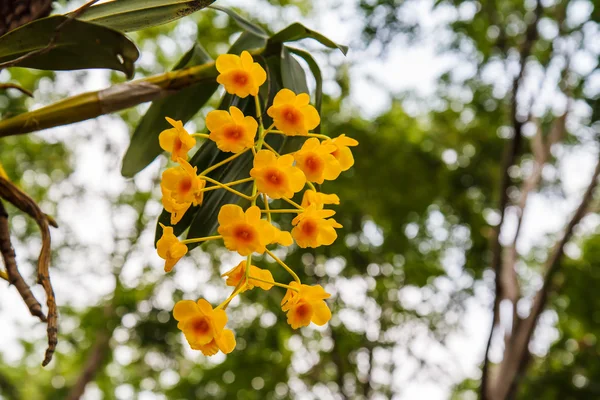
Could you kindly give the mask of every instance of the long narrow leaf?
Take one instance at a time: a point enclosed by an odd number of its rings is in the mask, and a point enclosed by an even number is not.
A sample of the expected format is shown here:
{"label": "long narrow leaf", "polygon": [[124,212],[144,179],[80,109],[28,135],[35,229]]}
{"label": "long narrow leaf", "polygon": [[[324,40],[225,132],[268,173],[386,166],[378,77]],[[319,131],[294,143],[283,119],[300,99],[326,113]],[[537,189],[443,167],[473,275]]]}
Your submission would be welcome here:
{"label": "long narrow leaf", "polygon": [[134,31],[167,23],[176,20],[200,10],[212,4],[215,0],[126,0],[115,0],[92,6],[82,14],[79,18],[81,20],[92,22],[124,32]]}
{"label": "long narrow leaf", "polygon": [[[77,20],[69,20],[66,16],[56,15],[28,23],[0,37],[0,63],[16,60],[21,56],[32,54],[16,64],[17,66],[49,70],[68,70],[94,68],[107,68],[124,72],[129,78],[133,73],[133,64],[140,54],[134,44],[121,33],[103,26]],[[53,43],[48,46],[53,38]]]}
{"label": "long narrow leaf", "polygon": [[268,38],[267,32],[261,27],[249,21],[238,14],[232,10],[228,8],[213,5],[208,8],[210,8],[221,11],[227,14],[243,29],[259,37],[266,39]]}
{"label": "long narrow leaf", "polygon": [[280,43],[296,41],[308,38],[311,38],[330,48],[337,48],[346,56],[349,47],[337,44],[328,38],[317,32],[310,29],[299,23],[294,23],[272,36],[269,40],[270,43]]}

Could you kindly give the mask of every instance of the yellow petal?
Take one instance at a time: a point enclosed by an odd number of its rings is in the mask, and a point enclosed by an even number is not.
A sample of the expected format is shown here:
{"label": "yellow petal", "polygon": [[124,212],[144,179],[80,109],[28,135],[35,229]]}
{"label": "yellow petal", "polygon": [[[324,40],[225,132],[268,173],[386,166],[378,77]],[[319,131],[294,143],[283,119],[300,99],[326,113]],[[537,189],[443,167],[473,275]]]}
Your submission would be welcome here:
{"label": "yellow petal", "polygon": [[272,152],[268,150],[259,150],[254,158],[254,160],[253,164],[255,168],[259,168],[271,165],[275,163],[277,159],[276,155]]}
{"label": "yellow petal", "polygon": [[263,67],[259,64],[258,63],[254,63],[250,69],[250,73],[254,81],[257,86],[260,86],[264,84],[267,78],[267,76],[266,72]]}
{"label": "yellow petal", "polygon": [[273,101],[273,107],[276,107],[285,104],[289,103],[293,103],[295,100],[296,95],[291,90],[283,88],[276,95]]}
{"label": "yellow petal", "polygon": [[213,310],[212,306],[210,304],[207,300],[203,299],[199,299],[197,302],[198,308],[201,313],[207,316],[211,314]]}
{"label": "yellow petal", "polygon": [[239,125],[243,123],[244,117],[244,115],[242,111],[238,108],[234,106],[229,107],[229,112],[233,121],[234,122]]}
{"label": "yellow petal", "polygon": [[173,150],[173,146],[175,139],[178,135],[176,129],[171,128],[169,129],[163,130],[159,135],[159,144],[162,149],[168,152],[172,152]]}
{"label": "yellow petal", "polygon": [[214,311],[212,315],[212,318],[214,325],[215,330],[217,333],[222,331],[224,328],[227,322],[228,318],[225,311],[221,309],[214,310]]}
{"label": "yellow petal", "polygon": [[254,62],[253,58],[252,57],[249,52],[244,50],[241,54],[240,58],[241,60],[241,65],[244,70],[249,70]]}
{"label": "yellow petal", "polygon": [[224,354],[228,354],[232,352],[235,348],[236,344],[235,337],[231,330],[223,330],[220,336],[216,337],[215,340],[218,347]]}
{"label": "yellow petal", "polygon": [[313,304],[313,315],[311,321],[317,325],[321,326],[327,323],[331,318],[331,312],[327,305],[325,301],[319,301]]}
{"label": "yellow petal", "polygon": [[200,312],[198,306],[195,301],[189,300],[181,300],[176,303],[173,310],[173,314],[174,318],[178,321],[183,321],[192,317],[196,315]]}
{"label": "yellow petal", "polygon": [[304,116],[304,120],[305,126],[307,130],[313,130],[319,125],[320,121],[320,117],[316,109],[313,106],[309,105],[301,108],[301,110]]}
{"label": "yellow petal", "polygon": [[259,207],[257,206],[252,206],[247,209],[245,213],[246,218],[246,222],[252,225],[256,223],[258,223],[261,218],[261,212]]}
{"label": "yellow petal", "polygon": [[241,67],[241,60],[239,56],[231,54],[223,54],[218,56],[216,62],[216,66],[217,70],[221,73],[228,71],[228,70]]}
{"label": "yellow petal", "polygon": [[221,129],[225,125],[233,122],[231,115],[227,111],[221,110],[213,110],[208,113],[206,119],[206,126],[209,131],[215,131]]}
{"label": "yellow petal", "polygon": [[227,204],[222,206],[219,212],[218,217],[218,221],[221,226],[224,226],[236,222],[242,221],[244,218],[244,213],[241,207],[231,204]]}

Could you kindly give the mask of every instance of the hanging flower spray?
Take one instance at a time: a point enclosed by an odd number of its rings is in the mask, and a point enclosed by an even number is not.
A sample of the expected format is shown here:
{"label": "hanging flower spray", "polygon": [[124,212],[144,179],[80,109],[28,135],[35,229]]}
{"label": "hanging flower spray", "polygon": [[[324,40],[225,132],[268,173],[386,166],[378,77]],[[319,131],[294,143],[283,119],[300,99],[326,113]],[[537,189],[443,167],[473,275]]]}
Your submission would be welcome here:
{"label": "hanging flower spray", "polygon": [[[207,355],[215,355],[219,350],[229,354],[235,347],[235,339],[232,331],[224,328],[228,320],[225,310],[233,298],[256,287],[266,291],[276,286],[287,290],[281,302],[282,310],[287,313],[287,322],[295,329],[314,323],[322,326],[330,320],[331,313],[325,301],[330,295],[319,285],[311,286],[303,284],[294,270],[275,255],[269,248],[276,245],[289,246],[295,243],[302,248],[333,244],[337,237],[336,229],[342,227],[333,217],[336,212],[324,206],[339,204],[338,195],[319,192],[313,184],[335,179],[353,165],[354,161],[350,147],[358,145],[357,141],[344,135],[334,138],[312,132],[320,123],[320,117],[306,93],[297,94],[287,89],[281,89],[266,112],[274,123],[265,129],[261,115],[247,117],[237,107],[209,112],[206,118],[207,134],[188,134],[181,121],[167,120],[173,127],[162,132],[159,137],[160,145],[178,165],[165,170],[162,175],[161,186],[163,207],[170,215],[171,226],[177,224],[190,207],[202,205],[204,192],[211,190],[226,190],[251,203],[247,210],[235,204],[227,204],[221,207],[218,216],[218,235],[180,240],[175,235],[172,227],[162,225],[163,233],[157,244],[158,255],[165,260],[165,271],[169,272],[188,251],[187,244],[216,240],[222,240],[226,248],[248,258],[222,276],[234,290],[225,301],[214,308],[205,299],[180,301],[174,306],[173,314],[191,347]],[[260,64],[255,62],[249,52],[245,51],[240,56],[229,54],[219,56],[216,61],[218,73],[217,82],[223,85],[228,93],[243,98],[250,96],[255,98],[257,115],[261,109],[258,95],[259,87],[266,82],[267,74]],[[187,152],[195,146],[196,136],[212,140],[221,151],[234,153],[231,156],[203,171],[198,171],[187,162]],[[230,182],[220,182],[207,176],[209,172],[232,161],[246,152],[253,152],[253,165],[248,178]],[[265,142],[266,135],[281,135],[307,137],[300,150],[290,154],[280,154]],[[253,253],[269,255],[291,275],[292,281],[288,283],[275,282],[270,271],[252,265]],[[289,213],[294,215],[291,232],[279,229],[271,223],[272,214]],[[234,186],[252,181],[252,190],[250,196],[239,191]],[[268,200],[282,200],[286,208],[272,208]],[[300,205],[291,199],[305,189]]]}

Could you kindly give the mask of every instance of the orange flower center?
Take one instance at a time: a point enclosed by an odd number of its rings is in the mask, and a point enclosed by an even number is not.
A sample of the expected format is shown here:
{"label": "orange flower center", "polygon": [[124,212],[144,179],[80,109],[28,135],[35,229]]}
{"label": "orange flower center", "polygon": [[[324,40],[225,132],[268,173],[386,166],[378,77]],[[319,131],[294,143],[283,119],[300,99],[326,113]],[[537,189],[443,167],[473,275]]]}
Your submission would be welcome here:
{"label": "orange flower center", "polygon": [[308,219],[310,220],[305,220],[301,228],[303,233],[308,236],[314,236],[317,230],[317,225],[316,221],[312,220]]}
{"label": "orange flower center", "polygon": [[243,133],[243,128],[237,125],[230,125],[224,129],[224,136],[228,139],[232,140],[236,140],[242,137]]}
{"label": "orange flower center", "polygon": [[281,186],[284,182],[285,178],[284,174],[280,171],[276,169],[271,169],[266,172],[265,177],[266,175],[266,180],[273,185],[277,186]]}
{"label": "orange flower center", "polygon": [[301,319],[305,319],[306,318],[310,315],[311,309],[311,308],[308,304],[304,303],[297,306],[295,311],[296,311],[297,316]]}
{"label": "orange flower center", "polygon": [[202,317],[194,320],[191,325],[192,330],[197,336],[205,335],[209,332],[210,328],[210,326],[206,318]]}
{"label": "orange flower center", "polygon": [[241,225],[235,228],[234,234],[235,238],[242,242],[249,243],[253,241],[255,236],[255,230],[249,225]]}
{"label": "orange flower center", "polygon": [[179,186],[178,188],[180,193],[185,193],[189,192],[192,186],[192,181],[190,177],[185,177],[179,182]]}
{"label": "orange flower center", "polygon": [[233,77],[233,81],[238,85],[242,86],[247,84],[249,79],[248,74],[240,71],[240,72],[235,73],[235,74]]}
{"label": "orange flower center", "polygon": [[180,151],[182,147],[183,143],[182,142],[179,138],[176,138],[173,145],[173,153],[176,153]]}
{"label": "orange flower center", "polygon": [[307,156],[305,160],[305,164],[306,168],[312,172],[317,172],[323,168],[323,164],[321,159],[316,154],[312,153]]}
{"label": "orange flower center", "polygon": [[292,106],[288,106],[283,110],[282,115],[283,119],[284,119],[290,124],[294,125],[299,123],[302,117],[301,113],[296,108]]}

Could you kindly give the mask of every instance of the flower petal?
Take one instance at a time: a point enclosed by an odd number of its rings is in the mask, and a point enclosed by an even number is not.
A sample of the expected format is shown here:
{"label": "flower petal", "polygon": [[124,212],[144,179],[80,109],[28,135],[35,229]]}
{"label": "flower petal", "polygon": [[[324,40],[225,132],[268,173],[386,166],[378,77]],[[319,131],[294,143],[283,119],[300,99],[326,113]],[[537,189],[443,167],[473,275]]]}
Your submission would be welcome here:
{"label": "flower petal", "polygon": [[239,56],[231,54],[223,54],[218,56],[216,62],[216,66],[217,70],[221,73],[228,71],[228,70],[241,67],[241,60]]}
{"label": "flower petal", "polygon": [[173,314],[174,318],[178,321],[183,321],[197,315],[200,311],[195,301],[189,300],[181,300],[176,303],[173,310]]}
{"label": "flower petal", "polygon": [[228,225],[235,222],[242,221],[244,218],[244,213],[241,207],[231,204],[227,204],[222,206],[219,212],[218,217],[218,221],[221,226]]}
{"label": "flower petal", "polygon": [[321,326],[327,323],[331,318],[331,312],[327,305],[325,301],[319,301],[313,304],[313,315],[311,321],[317,325]]}
{"label": "flower petal", "polygon": [[220,336],[216,337],[215,341],[220,350],[225,354],[229,354],[235,349],[236,345],[235,336],[231,330],[223,330]]}

